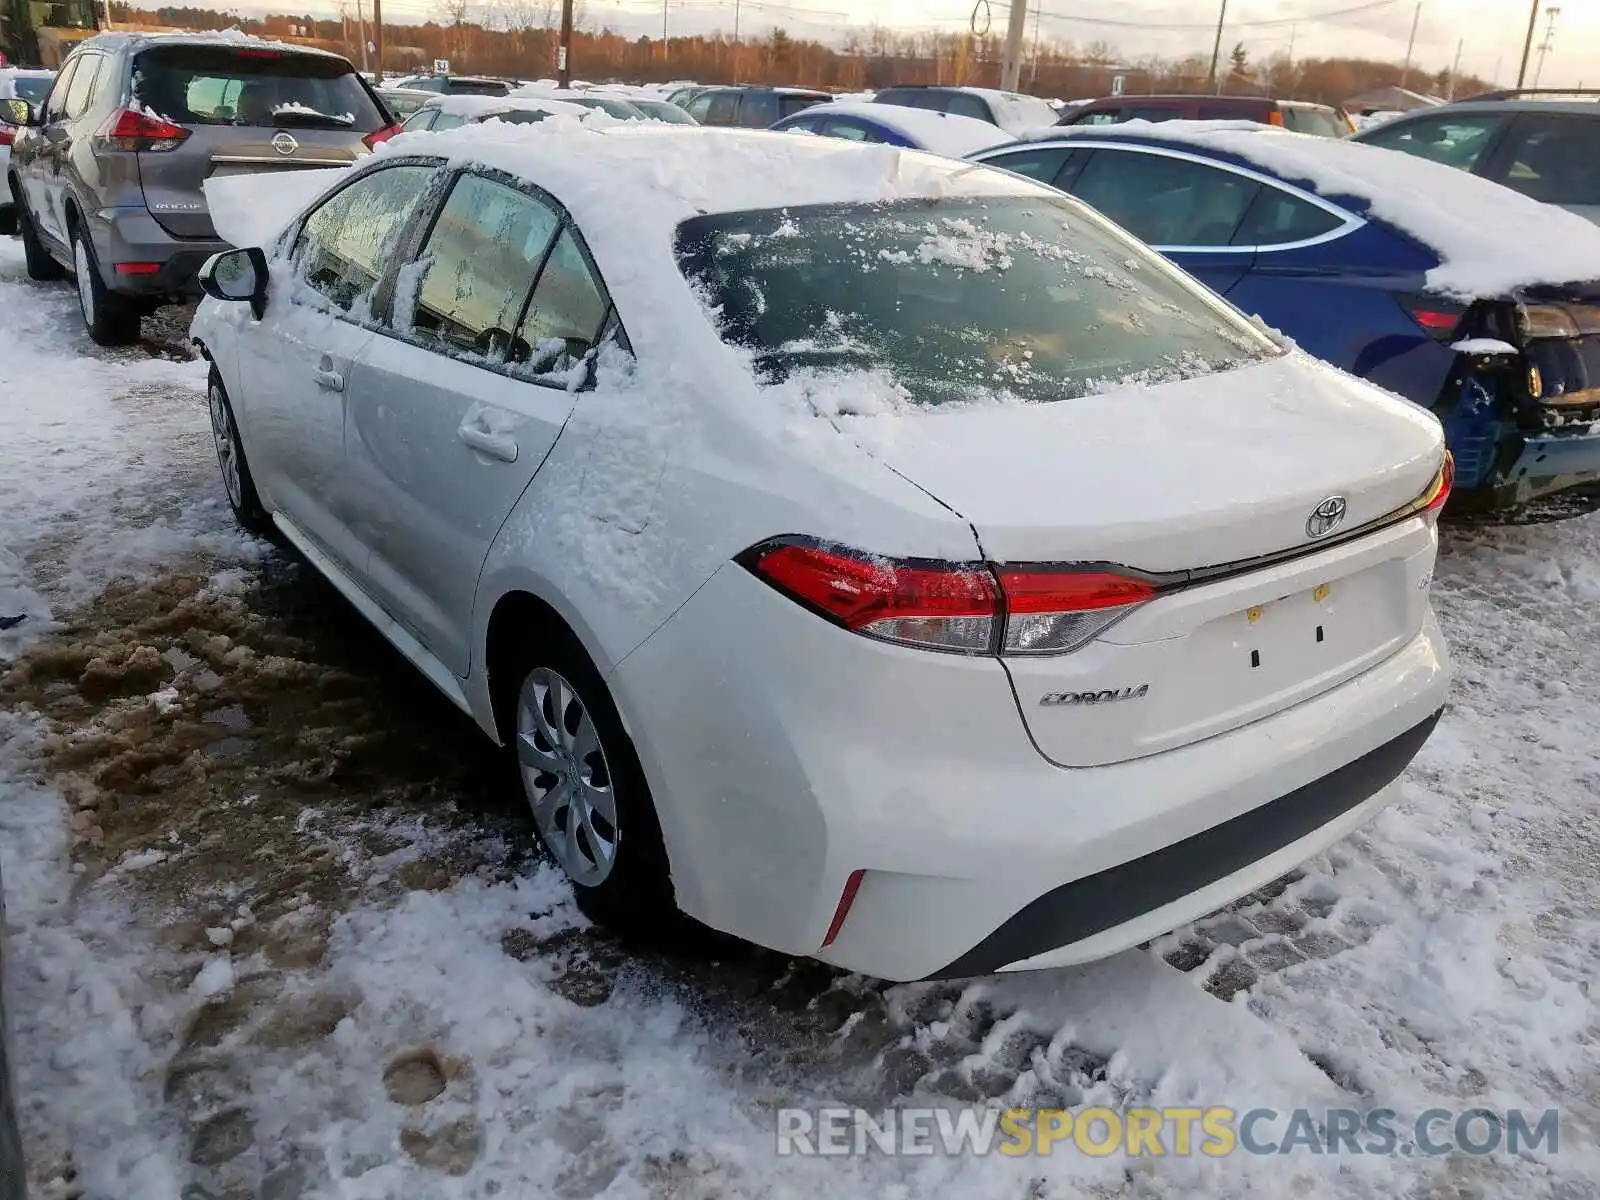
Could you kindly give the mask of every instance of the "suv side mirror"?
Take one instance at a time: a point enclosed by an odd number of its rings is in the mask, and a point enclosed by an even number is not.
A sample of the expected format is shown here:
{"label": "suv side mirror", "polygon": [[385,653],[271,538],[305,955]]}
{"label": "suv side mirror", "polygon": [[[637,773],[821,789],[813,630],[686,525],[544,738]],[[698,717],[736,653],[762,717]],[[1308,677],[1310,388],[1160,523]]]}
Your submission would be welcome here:
{"label": "suv side mirror", "polygon": [[23,99],[7,99],[0,102],[0,120],[16,126],[36,127],[39,123],[37,111],[32,103]]}
{"label": "suv side mirror", "polygon": [[260,320],[265,308],[268,271],[264,251],[255,247],[220,252],[212,256],[200,270],[197,279],[204,294],[219,300],[233,302],[248,301],[254,316]]}

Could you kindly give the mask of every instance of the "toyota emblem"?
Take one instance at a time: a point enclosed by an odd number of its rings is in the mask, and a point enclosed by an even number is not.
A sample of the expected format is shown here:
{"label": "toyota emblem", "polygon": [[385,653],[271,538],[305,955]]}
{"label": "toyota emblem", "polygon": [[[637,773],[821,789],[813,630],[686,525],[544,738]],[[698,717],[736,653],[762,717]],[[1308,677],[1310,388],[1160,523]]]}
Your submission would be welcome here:
{"label": "toyota emblem", "polygon": [[271,140],[271,147],[280,154],[287,156],[295,153],[298,148],[298,141],[286,132],[279,132]]}
{"label": "toyota emblem", "polygon": [[1325,499],[1315,507],[1306,522],[1306,532],[1309,537],[1314,539],[1322,537],[1332,532],[1342,524],[1348,508],[1346,497],[1335,495]]}

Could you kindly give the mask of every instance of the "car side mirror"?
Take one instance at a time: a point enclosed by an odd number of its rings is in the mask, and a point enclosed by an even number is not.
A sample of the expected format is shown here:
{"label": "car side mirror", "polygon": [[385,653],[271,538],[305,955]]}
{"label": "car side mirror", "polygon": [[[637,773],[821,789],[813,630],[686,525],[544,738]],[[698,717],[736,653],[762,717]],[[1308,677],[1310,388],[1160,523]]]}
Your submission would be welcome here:
{"label": "car side mirror", "polygon": [[265,310],[268,271],[264,251],[255,247],[220,252],[213,255],[200,270],[198,280],[203,293],[218,300],[234,302],[249,301],[254,316],[260,320]]}
{"label": "car side mirror", "polygon": [[24,99],[7,99],[0,102],[0,120],[16,126],[36,127],[39,123],[37,111],[32,103]]}

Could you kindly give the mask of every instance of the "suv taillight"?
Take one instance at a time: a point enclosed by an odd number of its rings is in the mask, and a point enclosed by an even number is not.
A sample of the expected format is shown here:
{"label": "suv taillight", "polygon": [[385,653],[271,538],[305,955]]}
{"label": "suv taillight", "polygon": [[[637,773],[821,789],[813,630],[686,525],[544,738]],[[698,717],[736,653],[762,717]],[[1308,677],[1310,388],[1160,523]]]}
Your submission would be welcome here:
{"label": "suv taillight", "polygon": [[401,123],[393,123],[364,136],[362,140],[369,150],[375,148],[379,144],[392,138],[400,132],[402,127]]}
{"label": "suv taillight", "polygon": [[798,538],[780,538],[757,546],[737,557],[740,563],[775,589],[836,624],[865,636],[902,645],[963,654],[1045,655],[1067,653],[1082,646],[1157,593],[1151,582],[1113,570],[1047,566],[996,566],[990,564],[891,559]]}
{"label": "suv taillight", "polygon": [[109,116],[96,133],[95,137],[101,149],[131,152],[164,152],[177,148],[189,135],[189,130],[156,116],[130,109],[120,109]]}

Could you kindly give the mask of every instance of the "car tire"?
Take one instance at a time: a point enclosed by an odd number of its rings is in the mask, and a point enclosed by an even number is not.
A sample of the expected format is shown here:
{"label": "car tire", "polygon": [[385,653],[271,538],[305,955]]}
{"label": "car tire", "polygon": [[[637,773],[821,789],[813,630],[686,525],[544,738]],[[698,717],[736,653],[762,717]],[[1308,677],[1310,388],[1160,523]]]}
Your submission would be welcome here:
{"label": "car tire", "polygon": [[504,730],[510,769],[531,811],[542,846],[569,879],[584,914],[618,935],[657,943],[680,934],[686,921],[676,906],[658,817],[638,756],[607,687],[578,640],[564,627],[522,645],[497,674],[506,681]]}
{"label": "car tire", "polygon": [[129,298],[110,291],[105,285],[100,273],[91,239],[80,224],[74,224],[71,238],[80,311],[91,340],[99,345],[109,347],[126,346],[137,341],[140,334],[140,314],[135,302]]}
{"label": "car tire", "polygon": [[57,281],[65,277],[67,272],[51,255],[43,244],[26,203],[13,191],[17,226],[23,245],[27,274],[31,280],[43,282]]}
{"label": "car tire", "polygon": [[269,514],[260,501],[248,464],[232,408],[218,371],[213,366],[208,381],[208,401],[217,456],[228,501],[239,524],[247,531],[258,536],[270,536],[275,530]]}

